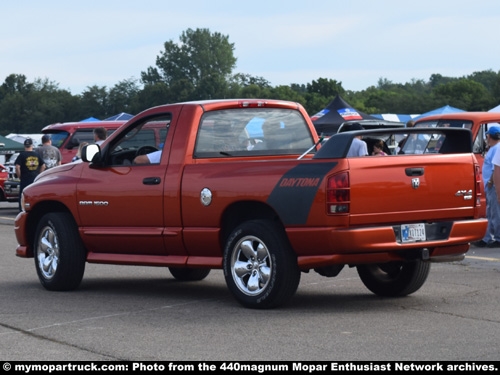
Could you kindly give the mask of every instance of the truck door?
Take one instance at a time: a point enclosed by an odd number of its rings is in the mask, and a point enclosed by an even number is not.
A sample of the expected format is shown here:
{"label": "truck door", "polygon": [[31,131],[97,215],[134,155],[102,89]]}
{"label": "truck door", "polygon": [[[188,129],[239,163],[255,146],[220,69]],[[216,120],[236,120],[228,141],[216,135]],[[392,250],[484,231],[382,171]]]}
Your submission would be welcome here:
{"label": "truck door", "polygon": [[[95,160],[84,168],[76,191],[77,203],[81,224],[81,234],[88,246],[88,250],[95,253],[109,253],[155,255],[165,255],[162,234],[165,226],[163,193],[169,148],[167,139],[171,116],[163,116],[134,124],[110,139],[102,147],[100,158]],[[158,159],[146,164],[137,164],[133,161],[140,155],[151,155],[160,154]]]}

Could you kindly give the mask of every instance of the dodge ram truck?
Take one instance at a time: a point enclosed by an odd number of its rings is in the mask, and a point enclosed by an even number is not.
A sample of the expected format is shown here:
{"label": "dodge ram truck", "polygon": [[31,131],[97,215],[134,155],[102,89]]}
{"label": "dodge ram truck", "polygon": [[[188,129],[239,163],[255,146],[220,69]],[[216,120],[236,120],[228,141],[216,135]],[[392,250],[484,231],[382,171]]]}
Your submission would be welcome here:
{"label": "dodge ram truck", "polygon": [[472,133],[473,147],[473,151],[480,165],[482,165],[487,148],[485,140],[486,136],[485,134],[490,126],[499,126],[500,120],[500,112],[458,112],[456,113],[452,113],[427,116],[420,119],[415,122],[415,127],[448,127],[469,129]]}
{"label": "dodge ram truck", "polygon": [[[462,260],[472,241],[480,240],[486,230],[487,220],[480,217],[482,189],[480,168],[472,151],[471,132],[465,129],[433,128],[392,129],[349,131],[333,135],[325,144],[316,133],[309,116],[300,104],[286,101],[253,99],[228,99],[162,105],[143,111],[116,130],[102,145],[88,145],[83,149],[82,160],[45,171],[23,191],[22,208],[15,221],[16,256],[33,259],[40,283],[48,290],[74,290],[81,284],[87,263],[167,267],[174,278],[181,281],[203,280],[212,269],[222,269],[228,290],[240,304],[249,308],[272,308],[285,304],[296,293],[302,272],[314,271],[325,277],[336,277],[344,267],[355,267],[363,284],[374,294],[389,297],[405,296],[419,290],[426,281],[432,262]],[[346,157],[353,139],[360,136],[370,146],[374,140],[414,135],[428,141],[418,153],[409,152],[379,156]],[[161,154],[158,163],[137,163],[139,155]]]}
{"label": "dodge ram truck", "polygon": [[[481,168],[483,164],[485,155],[488,149],[486,141],[486,133],[490,126],[499,126],[500,122],[500,112],[460,112],[456,113],[451,113],[428,116],[418,119],[415,123],[415,127],[448,127],[468,129],[472,132],[473,151]],[[482,205],[485,210],[486,206],[486,199],[483,193],[482,200]],[[486,211],[481,216],[486,216]]]}

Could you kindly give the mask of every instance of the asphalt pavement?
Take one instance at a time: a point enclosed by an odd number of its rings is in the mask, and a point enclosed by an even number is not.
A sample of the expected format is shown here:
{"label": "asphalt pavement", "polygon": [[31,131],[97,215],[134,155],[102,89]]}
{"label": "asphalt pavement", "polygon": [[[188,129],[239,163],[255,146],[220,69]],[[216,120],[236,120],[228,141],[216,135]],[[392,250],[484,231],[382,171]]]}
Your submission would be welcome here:
{"label": "asphalt pavement", "polygon": [[260,311],[243,308],[232,298],[225,284],[222,271],[214,269],[205,280],[198,282],[177,282],[165,268],[88,264],[80,289],[70,292],[48,292],[39,284],[33,260],[15,257],[16,242],[13,227],[17,204],[0,202],[0,359],[4,361],[341,361],[495,361],[500,357],[500,249],[472,248],[462,262],[432,264],[428,280],[419,291],[405,298],[379,298],[365,288],[354,269],[345,268],[336,278],[325,278],[313,272],[303,274],[297,293],[287,305],[278,309]]}

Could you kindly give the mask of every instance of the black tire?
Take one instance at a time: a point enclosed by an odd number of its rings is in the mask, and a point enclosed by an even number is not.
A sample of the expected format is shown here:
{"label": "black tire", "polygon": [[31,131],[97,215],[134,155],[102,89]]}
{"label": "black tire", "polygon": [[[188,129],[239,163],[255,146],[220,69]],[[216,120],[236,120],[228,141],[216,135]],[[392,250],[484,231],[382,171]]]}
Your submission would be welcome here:
{"label": "black tire", "polygon": [[180,281],[199,281],[205,279],[211,271],[210,269],[198,268],[185,268],[169,267],[170,272],[174,278]]}
{"label": "black tire", "polygon": [[40,282],[47,290],[60,291],[75,290],[80,284],[85,270],[86,252],[78,232],[76,224],[69,213],[50,213],[43,216],[38,225],[35,233],[34,252],[35,265]]}
{"label": "black tire", "polygon": [[278,307],[290,300],[297,290],[301,276],[296,257],[291,248],[283,230],[271,221],[265,220],[256,220],[243,223],[232,232],[227,241],[224,252],[223,267],[225,279],[229,290],[240,304],[249,308],[261,309]]}
{"label": "black tire", "polygon": [[399,297],[408,295],[415,292],[420,289],[425,282],[430,271],[431,263],[418,260],[408,262],[393,262],[389,263],[357,266],[357,271],[364,285],[372,292],[377,295],[385,297]]}

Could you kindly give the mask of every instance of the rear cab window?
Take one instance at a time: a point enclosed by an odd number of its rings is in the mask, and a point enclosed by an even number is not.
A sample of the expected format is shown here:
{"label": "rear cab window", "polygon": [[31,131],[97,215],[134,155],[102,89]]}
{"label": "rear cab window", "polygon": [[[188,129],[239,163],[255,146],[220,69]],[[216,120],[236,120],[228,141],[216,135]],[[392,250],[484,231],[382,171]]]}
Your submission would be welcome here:
{"label": "rear cab window", "polygon": [[239,108],[207,112],[202,117],[197,136],[194,155],[195,158],[218,158],[232,156],[279,155],[289,155],[302,154],[314,145],[314,141],[308,125],[299,112],[287,109],[267,108],[251,108],[243,109]]}

